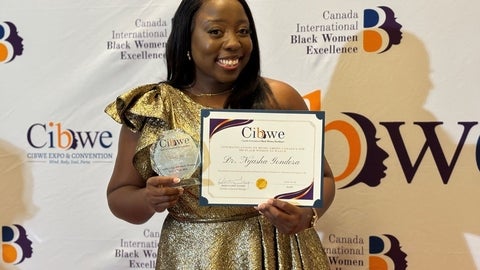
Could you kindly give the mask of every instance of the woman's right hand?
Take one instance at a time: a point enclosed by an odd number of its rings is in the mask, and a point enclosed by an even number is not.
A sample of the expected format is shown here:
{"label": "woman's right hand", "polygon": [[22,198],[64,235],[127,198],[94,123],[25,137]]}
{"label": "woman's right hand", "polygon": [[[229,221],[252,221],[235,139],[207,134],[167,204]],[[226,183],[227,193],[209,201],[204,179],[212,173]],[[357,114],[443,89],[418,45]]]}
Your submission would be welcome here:
{"label": "woman's right hand", "polygon": [[114,169],[107,188],[107,197],[109,208],[115,216],[119,218],[134,224],[142,224],[149,220],[156,212],[161,212],[175,204],[183,193],[183,188],[171,186],[179,180],[172,176],[156,176],[145,179],[134,166],[133,159],[136,153],[140,134],[132,131],[127,126],[122,125],[120,135],[117,155]]}
{"label": "woman's right hand", "polygon": [[183,193],[184,189],[181,187],[173,187],[171,186],[181,181],[178,177],[158,176],[154,176],[147,179],[145,190],[145,198],[148,205],[156,212],[162,212],[169,208],[173,206],[177,203],[179,198]]}

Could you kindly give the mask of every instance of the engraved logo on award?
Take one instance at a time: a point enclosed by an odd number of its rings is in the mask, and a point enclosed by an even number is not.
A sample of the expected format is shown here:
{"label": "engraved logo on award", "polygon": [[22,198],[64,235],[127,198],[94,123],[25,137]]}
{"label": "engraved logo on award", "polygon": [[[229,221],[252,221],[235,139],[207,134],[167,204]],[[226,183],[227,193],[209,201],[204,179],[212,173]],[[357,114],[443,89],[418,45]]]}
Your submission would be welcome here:
{"label": "engraved logo on award", "polygon": [[158,141],[153,144],[150,148],[151,162],[153,170],[159,175],[166,176],[176,176],[182,180],[174,186],[184,186],[199,185],[200,183],[199,178],[192,178],[192,176],[199,166],[200,158],[199,148],[191,136],[179,129],[163,131]]}

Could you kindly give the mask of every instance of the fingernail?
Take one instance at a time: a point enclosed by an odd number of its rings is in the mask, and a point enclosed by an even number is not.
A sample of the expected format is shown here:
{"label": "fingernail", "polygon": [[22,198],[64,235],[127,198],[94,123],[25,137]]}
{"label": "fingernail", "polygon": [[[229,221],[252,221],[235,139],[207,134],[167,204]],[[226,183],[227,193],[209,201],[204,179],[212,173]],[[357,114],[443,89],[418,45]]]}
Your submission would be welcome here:
{"label": "fingernail", "polygon": [[174,183],[178,183],[182,180],[180,178],[176,177],[173,179]]}

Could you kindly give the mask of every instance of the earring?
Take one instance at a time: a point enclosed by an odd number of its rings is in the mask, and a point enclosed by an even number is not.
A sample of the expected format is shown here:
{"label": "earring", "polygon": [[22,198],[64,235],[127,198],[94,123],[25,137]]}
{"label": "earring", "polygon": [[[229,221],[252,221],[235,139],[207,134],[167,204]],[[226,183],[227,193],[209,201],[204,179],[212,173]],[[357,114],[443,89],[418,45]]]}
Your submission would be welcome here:
{"label": "earring", "polygon": [[187,51],[187,57],[190,62],[192,59],[190,53],[190,51]]}

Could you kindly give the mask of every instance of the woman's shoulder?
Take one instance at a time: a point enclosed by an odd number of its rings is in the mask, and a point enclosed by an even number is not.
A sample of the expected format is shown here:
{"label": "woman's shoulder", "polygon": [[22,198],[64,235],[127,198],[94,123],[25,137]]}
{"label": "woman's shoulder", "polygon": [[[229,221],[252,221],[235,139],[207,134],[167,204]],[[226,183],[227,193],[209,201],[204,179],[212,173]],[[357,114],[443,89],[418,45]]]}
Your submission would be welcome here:
{"label": "woman's shoulder", "polygon": [[116,100],[107,105],[105,112],[118,122],[125,124],[130,127],[140,125],[143,120],[147,117],[153,117],[158,118],[163,116],[164,103],[176,98],[171,96],[179,93],[180,91],[165,83],[153,83],[149,84],[144,84],[130,89],[117,97]]}
{"label": "woman's shoulder", "polygon": [[178,89],[177,89],[166,83],[160,82],[162,83],[153,83],[140,85],[135,87],[131,88],[119,95],[113,103],[117,103],[117,105],[125,106],[132,105],[138,103],[138,99],[148,99],[157,98],[161,96],[167,96],[174,93],[179,93]]}
{"label": "woman's shoulder", "polygon": [[308,109],[303,98],[300,94],[294,87],[287,83],[283,81],[275,79],[269,78],[263,78],[268,85],[271,90],[276,101],[279,105],[281,109],[296,110],[303,110]]}

